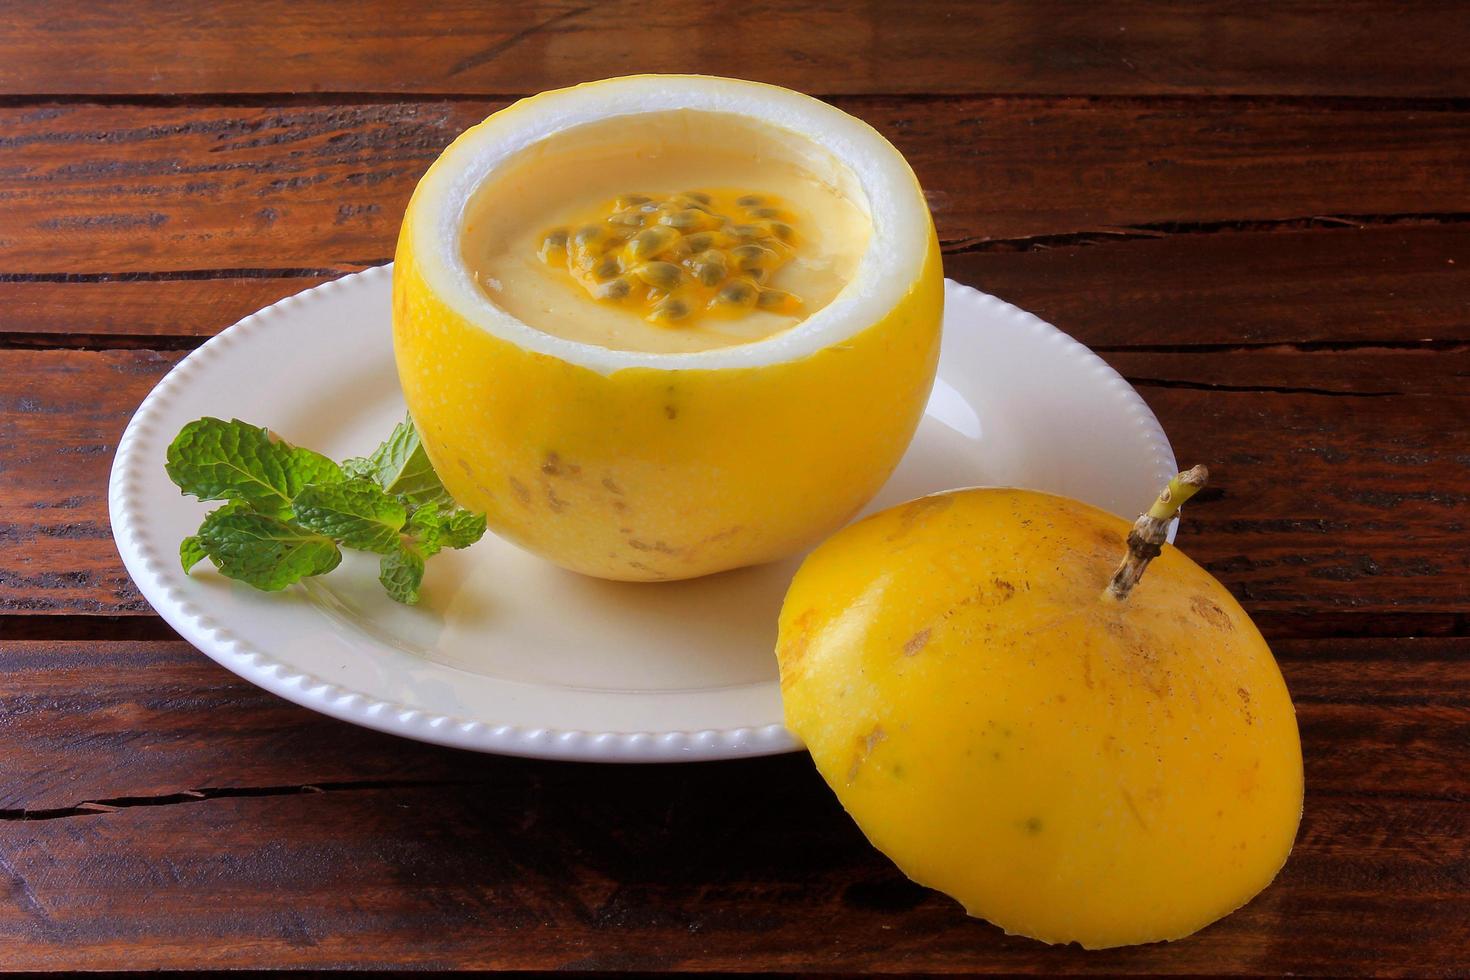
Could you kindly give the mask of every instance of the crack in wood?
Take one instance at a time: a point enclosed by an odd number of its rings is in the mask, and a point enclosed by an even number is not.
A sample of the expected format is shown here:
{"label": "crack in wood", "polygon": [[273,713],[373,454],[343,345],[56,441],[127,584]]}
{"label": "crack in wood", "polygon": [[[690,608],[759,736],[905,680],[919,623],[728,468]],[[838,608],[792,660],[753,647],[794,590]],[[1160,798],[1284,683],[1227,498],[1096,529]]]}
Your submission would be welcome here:
{"label": "crack in wood", "polygon": [[1333,397],[1370,398],[1404,396],[1405,392],[1393,391],[1348,391],[1307,387],[1261,385],[1242,385],[1127,376],[1126,380],[1136,387],[1171,388],[1217,392],[1240,393],[1296,394]]}
{"label": "crack in wood", "polygon": [[1373,214],[1326,214],[1273,219],[1236,219],[1212,221],[1139,223],[1121,226],[1109,226],[1072,232],[1011,238],[969,238],[940,241],[944,255],[958,255],[997,252],[1019,252],[1071,247],[1090,247],[1137,240],[1154,240],[1173,236],[1310,230],[1357,229],[1373,226],[1393,226],[1452,225],[1470,222],[1470,212],[1404,212]]}
{"label": "crack in wood", "polygon": [[[824,90],[810,87],[806,93],[824,100],[880,100],[918,105],[938,105],[962,101],[1065,103],[1118,107],[1198,107],[1212,105],[1238,105],[1251,108],[1281,107],[1352,111],[1470,112],[1470,97],[1181,92],[1159,93],[1108,93],[973,90],[942,92]],[[463,92],[455,91],[374,89],[365,87],[351,90],[200,91],[156,92],[38,92],[0,94],[0,108],[22,108],[70,105],[113,107],[220,108],[243,107],[308,107],[342,105],[412,105],[454,102],[508,102],[537,94],[538,89]]]}
{"label": "crack in wood", "polygon": [[167,623],[149,610],[138,615],[36,614],[0,614],[0,636],[6,641],[95,641],[104,639],[110,641],[177,641],[181,638]]}
{"label": "crack in wood", "polygon": [[1291,353],[1399,351],[1418,352],[1427,351],[1456,353],[1470,350],[1470,341],[1458,339],[1390,340],[1363,339],[1348,341],[1280,341],[1229,343],[1201,343],[1088,345],[1096,353],[1171,353],[1194,354],[1245,353]]}
{"label": "crack in wood", "polygon": [[257,787],[214,787],[185,790],[169,794],[123,797],[83,801],[71,806],[39,809],[14,808],[0,809],[0,821],[38,821],[103,815],[134,808],[166,806],[204,802],[217,799],[292,796],[298,795],[478,785],[485,781],[425,780],[360,780]]}
{"label": "crack in wood", "polygon": [[462,59],[451,68],[448,74],[452,77],[493,61],[499,55],[537,34],[594,10],[596,5],[586,5],[567,10],[521,30],[479,52]]}
{"label": "crack in wood", "polygon": [[227,279],[313,278],[342,275],[389,263],[390,258],[375,258],[319,268],[217,268],[212,269],[76,273],[68,272],[44,273],[0,272],[0,283],[56,283],[65,284],[170,281],[200,281]]}

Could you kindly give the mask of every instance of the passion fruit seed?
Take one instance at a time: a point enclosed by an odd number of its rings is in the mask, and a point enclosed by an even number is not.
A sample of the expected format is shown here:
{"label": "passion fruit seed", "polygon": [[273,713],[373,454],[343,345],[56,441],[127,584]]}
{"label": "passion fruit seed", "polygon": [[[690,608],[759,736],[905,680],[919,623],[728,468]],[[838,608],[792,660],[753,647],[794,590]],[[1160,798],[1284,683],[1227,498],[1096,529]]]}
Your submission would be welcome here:
{"label": "passion fruit seed", "polygon": [[610,215],[606,220],[610,224],[632,227],[643,227],[647,222],[647,216],[635,210],[627,210]]}
{"label": "passion fruit seed", "polygon": [[738,316],[753,308],[784,314],[799,312],[802,300],[787,291],[762,287],[792,257],[797,234],[779,201],[764,195],[723,192],[687,191],[674,194],[622,194],[593,216],[594,221],[571,232],[559,226],[543,234],[537,255],[547,265],[563,265],[597,301],[636,302],[650,322],[671,325],[688,321],[696,310],[713,315]]}
{"label": "passion fruit seed", "polygon": [[714,287],[725,281],[728,276],[728,264],[723,253],[713,250],[709,250],[696,255],[690,263],[691,270],[700,283],[706,286]]}
{"label": "passion fruit seed", "polygon": [[748,270],[762,265],[775,258],[777,253],[754,243],[739,246],[732,250],[731,254],[735,259],[739,268],[743,270]]}
{"label": "passion fruit seed", "polygon": [[667,292],[677,288],[683,280],[683,272],[678,266],[670,262],[658,261],[644,263],[635,269],[635,275],[650,286]]}
{"label": "passion fruit seed", "polygon": [[651,316],[656,319],[677,320],[683,319],[688,316],[691,311],[687,303],[682,299],[670,296],[658,301],[651,312]]}
{"label": "passion fruit seed", "polygon": [[625,277],[621,277],[595,287],[592,294],[598,299],[619,300],[628,296],[632,290],[632,283]]}
{"label": "passion fruit seed", "polygon": [[538,251],[538,256],[543,262],[550,263],[558,261],[565,263],[567,258],[568,231],[562,227],[551,231],[546,234]]}
{"label": "passion fruit seed", "polygon": [[672,247],[679,239],[678,231],[665,227],[645,228],[632,238],[627,245],[627,252],[632,259],[652,259]]}
{"label": "passion fruit seed", "polygon": [[704,231],[685,236],[682,243],[688,252],[695,254],[703,252],[719,244],[716,232],[709,231]]}
{"label": "passion fruit seed", "polygon": [[664,214],[659,219],[659,223],[682,231],[694,231],[706,229],[714,219],[711,215],[697,209],[690,208],[679,211]]}
{"label": "passion fruit seed", "polygon": [[762,289],[757,299],[757,306],[762,309],[777,311],[791,311],[800,306],[800,300],[789,292],[773,289]]}
{"label": "passion fruit seed", "polygon": [[754,303],[757,297],[758,287],[747,280],[735,280],[722,287],[715,296],[714,302],[725,306],[748,307]]}

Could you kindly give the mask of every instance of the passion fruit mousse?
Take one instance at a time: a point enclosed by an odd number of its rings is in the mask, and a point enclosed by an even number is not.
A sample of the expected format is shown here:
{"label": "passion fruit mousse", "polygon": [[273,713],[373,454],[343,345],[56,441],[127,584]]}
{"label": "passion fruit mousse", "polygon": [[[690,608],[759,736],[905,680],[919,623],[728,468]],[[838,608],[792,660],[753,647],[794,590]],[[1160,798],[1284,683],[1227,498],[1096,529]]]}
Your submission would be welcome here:
{"label": "passion fruit mousse", "polygon": [[404,218],[394,276],[394,348],[404,392],[434,467],[459,503],[484,513],[495,533],[569,569],[615,580],[683,579],[782,558],[809,547],[850,519],[886,480],[911,439],[933,383],[944,293],[938,243],[919,183],[899,152],[868,125],[822,102],[775,86],[704,76],[633,76],[544,93],[500,111],[458,138],[422,178]]}

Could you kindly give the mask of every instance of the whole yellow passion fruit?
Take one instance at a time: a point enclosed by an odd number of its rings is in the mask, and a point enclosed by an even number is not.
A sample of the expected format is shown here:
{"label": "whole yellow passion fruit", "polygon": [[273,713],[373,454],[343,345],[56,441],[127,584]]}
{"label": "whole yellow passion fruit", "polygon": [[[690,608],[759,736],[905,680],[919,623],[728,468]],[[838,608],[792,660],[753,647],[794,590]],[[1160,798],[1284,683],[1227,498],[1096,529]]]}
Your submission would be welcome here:
{"label": "whole yellow passion fruit", "polygon": [[787,725],[805,741],[821,773],[867,836],[911,878],[955,897],[971,913],[1014,933],[1050,942],[1102,947],[1182,938],[1241,906],[1271,882],[1290,852],[1303,808],[1302,758],[1294,709],[1277,664],[1255,625],[1219,582],[1163,539],[1163,529],[1189,486],[1176,481],[1136,526],[1080,501],[1025,490],[979,489],[937,494],[890,509],[844,529],[811,553],[795,577],[781,613],[778,652]]}
{"label": "whole yellow passion fruit", "polygon": [[549,92],[514,104],[459,136],[423,177],[404,216],[394,274],[394,343],[403,391],[433,465],[460,504],[485,513],[494,532],[572,570],[618,580],[679,579],[784,557],[809,546],[845,523],[882,485],[911,440],[930,390],[938,356],[943,290],[938,242],[920,186],[899,152],[868,125],[817,100],[770,85],[704,76],[634,76]]}

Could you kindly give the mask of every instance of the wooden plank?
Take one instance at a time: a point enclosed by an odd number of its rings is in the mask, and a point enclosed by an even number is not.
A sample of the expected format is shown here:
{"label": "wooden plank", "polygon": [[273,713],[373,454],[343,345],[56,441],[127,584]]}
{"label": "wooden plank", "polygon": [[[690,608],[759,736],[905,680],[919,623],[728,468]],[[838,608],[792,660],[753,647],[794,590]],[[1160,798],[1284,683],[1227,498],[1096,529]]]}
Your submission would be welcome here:
{"label": "wooden plank", "polygon": [[[908,883],[861,838],[802,755],[702,766],[606,767],[475,756],[388,738],[316,717],[254,690],[176,643],[13,643],[0,646],[0,662],[17,682],[4,697],[9,771],[21,774],[0,822],[0,967],[13,969],[331,966],[860,972],[1251,973],[1458,975],[1470,967],[1470,742],[1470,638],[1440,640],[1295,641],[1276,648],[1301,716],[1308,794],[1299,843],[1279,880],[1252,904],[1186,942],[1098,953],[1042,947],[965,918],[952,902]],[[330,784],[328,778],[379,779],[402,771],[445,782],[430,785]]]}
{"label": "wooden plank", "polygon": [[1020,252],[989,252],[945,256],[946,274],[1019,305],[1093,346],[1379,343],[1470,340],[1470,224],[1418,225],[1184,235]]}
{"label": "wooden plank", "polygon": [[1199,387],[1222,391],[1322,394],[1369,398],[1406,394],[1460,396],[1470,388],[1470,342],[1452,345],[1431,345],[1409,350],[1381,347],[1305,351],[1289,346],[1235,350],[1217,356],[1209,368],[1207,380],[1201,380],[1200,358],[1208,355],[1198,351],[1151,351],[1117,350],[1106,352],[1106,359],[1148,397],[1152,389],[1162,387]]}
{"label": "wooden plank", "polygon": [[[946,274],[1029,309],[1092,346],[1104,348],[1226,346],[1261,344],[1352,345],[1433,342],[1442,347],[1470,342],[1470,223],[1321,228],[1311,230],[1170,235],[1156,239],[1125,239],[1109,243],[1005,252],[969,252],[945,256]],[[186,344],[189,337],[208,337],[252,311],[325,280],[325,276],[280,277],[264,272],[242,276],[171,279],[0,282],[0,340],[31,345],[147,346],[151,342]],[[1432,371],[1414,375],[1417,383],[1455,383],[1452,374]],[[1285,377],[1294,370],[1291,359],[1281,356],[1273,373]],[[1350,363],[1363,366],[1371,353],[1358,352]]]}
{"label": "wooden plank", "polygon": [[181,356],[144,351],[74,352],[0,352],[0,543],[0,611],[15,612],[146,613],[150,611],[123,568],[112,541],[107,511],[107,484],[116,443],[141,399]]}
{"label": "wooden plank", "polygon": [[348,725],[300,708],[234,677],[183,641],[39,642],[0,641],[0,667],[6,679],[0,698],[0,726],[7,747],[4,781],[0,783],[0,813],[43,813],[103,800],[154,798],[237,789],[254,791],[349,784],[450,782],[482,779],[482,756],[431,747]]}
{"label": "wooden plank", "polygon": [[1,967],[20,970],[256,967],[447,968],[701,973],[707,971],[931,974],[1011,973],[1124,975],[1274,973],[1413,976],[1462,976],[1467,964],[1466,809],[1464,804],[1402,799],[1309,799],[1297,850],[1276,883],[1246,907],[1184,942],[1097,952],[1045,947],[965,917],[955,903],[908,883],[861,838],[803,759],[649,772],[541,767],[532,775],[454,789],[404,789],[221,799],[0,826]]}
{"label": "wooden plank", "polygon": [[338,0],[307,7],[281,0],[133,4],[125,11],[97,0],[69,5],[64,17],[41,0],[7,5],[0,20],[0,93],[398,92],[519,93],[634,71],[699,72],[757,78],[819,93],[869,92],[1191,93],[1422,96],[1470,96],[1470,64],[1464,56],[1465,12],[1451,1],[1394,6],[1362,0],[1242,6],[1221,0],[1183,6],[1144,0],[1103,5],[1015,0],[982,4],[945,0],[898,4],[752,2],[733,17],[724,7],[548,1],[487,5],[465,1],[407,5],[385,0]]}
{"label": "wooden plank", "polygon": [[46,345],[139,346],[157,338],[206,337],[273,302],[336,277],[335,269],[324,275],[258,275],[173,279],[111,279],[100,281],[0,281],[0,337],[14,344]]}
{"label": "wooden plank", "polygon": [[[370,788],[379,784],[480,784],[545,775],[534,765],[430,746],[347,725],[292,705],[233,676],[181,641],[0,641],[0,667],[6,679],[0,709],[6,748],[5,782],[0,787],[0,814],[43,816],[108,801],[115,805],[234,792],[287,794],[305,787]],[[1470,801],[1470,741],[1461,736],[1470,717],[1470,638],[1398,639],[1333,639],[1279,640],[1273,647],[1299,709],[1309,786],[1322,797],[1350,797],[1372,791],[1391,796]]]}
{"label": "wooden plank", "polygon": [[[959,98],[930,101],[861,97],[836,101],[885,133],[905,152],[927,189],[941,238],[957,248],[1003,241],[1050,245],[1121,235],[1159,236],[1171,230],[1299,223],[1320,215],[1420,216],[1419,221],[1463,218],[1470,195],[1470,110],[1440,107],[1407,113],[1350,104],[1328,107],[1215,99],[1160,105],[1145,101]],[[92,106],[0,108],[0,192],[7,214],[0,240],[0,273],[11,279],[210,269],[341,269],[390,258],[403,208],[419,176],[448,141],[502,103],[473,101],[254,107]]]}
{"label": "wooden plank", "polygon": [[[1470,481],[1470,398],[1437,384],[1422,392],[1425,359],[1421,352],[1382,352],[1383,389],[1404,394],[1357,395],[1241,386],[1230,355],[1208,353],[1171,361],[1167,385],[1144,387],[1182,461],[1208,461],[1215,473],[1210,503],[1192,508],[1181,541],[1190,554],[1222,578],[1254,613],[1288,618],[1350,612],[1464,614],[1470,569],[1470,539],[1462,517]],[[115,441],[144,393],[181,355],[144,351],[11,351],[0,351],[0,444],[15,447],[0,470],[0,534],[8,544],[0,556],[0,611],[103,614],[148,611],[123,571],[107,531],[106,483]]]}

